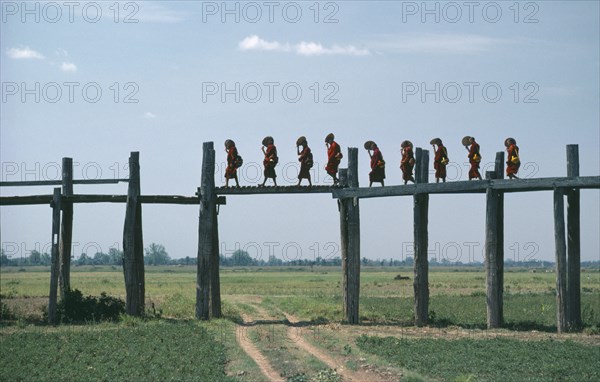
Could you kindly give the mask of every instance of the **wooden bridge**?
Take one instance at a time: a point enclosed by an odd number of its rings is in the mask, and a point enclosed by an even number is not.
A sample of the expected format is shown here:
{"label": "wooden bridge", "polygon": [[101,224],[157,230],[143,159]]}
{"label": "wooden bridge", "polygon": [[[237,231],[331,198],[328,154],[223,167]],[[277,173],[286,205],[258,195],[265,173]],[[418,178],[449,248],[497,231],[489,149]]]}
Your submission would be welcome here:
{"label": "wooden bridge", "polygon": [[[218,206],[226,204],[226,195],[327,193],[337,200],[340,213],[340,226],[343,276],[343,305],[346,322],[359,324],[360,266],[360,221],[359,200],[363,198],[412,196],[414,201],[414,312],[416,325],[424,325],[428,323],[429,301],[428,258],[428,216],[429,194],[486,193],[486,227],[485,260],[488,328],[497,328],[503,326],[504,210],[504,193],[517,192],[554,191],[554,227],[556,251],[557,327],[559,332],[579,329],[581,325],[580,284],[580,189],[600,189],[600,176],[579,176],[579,157],[577,145],[567,145],[567,177],[504,180],[504,151],[496,154],[494,171],[487,171],[485,180],[463,181],[434,184],[428,184],[429,152],[416,147],[415,184],[374,188],[358,187],[358,148],[348,148],[348,168],[339,171],[340,186],[315,186],[251,187],[229,188],[215,186],[215,150],[212,142],[204,142],[203,147],[201,185],[194,196],[164,195],[141,195],[140,180],[139,152],[132,152],[129,161],[129,179],[74,180],[72,158],[62,158],[62,181],[0,182],[0,186],[40,186],[59,185],[52,194],[41,195],[0,197],[0,206],[39,204],[49,204],[52,208],[52,258],[49,300],[49,322],[55,324],[57,295],[60,288],[61,297],[70,287],[70,270],[73,216],[73,203],[126,203],[123,239],[123,262],[126,292],[126,312],[132,315],[142,315],[144,311],[145,289],[142,224],[142,204],[148,203],[200,205],[199,226],[196,310],[196,317],[203,320],[221,316],[219,264]],[[128,195],[73,194],[73,184],[105,184],[128,182]],[[567,220],[565,232],[564,200],[567,196]]]}

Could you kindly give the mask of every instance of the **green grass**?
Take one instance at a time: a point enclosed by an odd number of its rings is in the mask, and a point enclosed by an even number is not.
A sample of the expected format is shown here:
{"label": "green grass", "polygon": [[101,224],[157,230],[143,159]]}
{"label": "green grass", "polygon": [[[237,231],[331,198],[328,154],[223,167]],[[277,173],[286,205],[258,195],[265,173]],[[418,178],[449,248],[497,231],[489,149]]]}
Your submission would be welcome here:
{"label": "green grass", "polygon": [[137,320],[129,320],[122,324],[86,326],[64,326],[57,328],[27,328],[23,330],[0,334],[2,346],[0,348],[0,380],[7,381],[97,381],[130,380],[194,381],[226,381],[231,380],[224,374],[224,366],[227,360],[223,345],[215,339],[201,323],[197,322],[170,323],[166,321],[144,322]]}
{"label": "green grass", "polygon": [[356,343],[362,350],[378,355],[397,365],[443,381],[469,380],[474,381],[600,381],[600,369],[597,364],[600,357],[600,348],[569,341],[554,341],[550,340],[532,341],[499,338],[482,340],[478,339],[466,339],[450,340],[426,338],[416,339],[401,339],[389,337],[384,338],[365,336],[360,336]]}

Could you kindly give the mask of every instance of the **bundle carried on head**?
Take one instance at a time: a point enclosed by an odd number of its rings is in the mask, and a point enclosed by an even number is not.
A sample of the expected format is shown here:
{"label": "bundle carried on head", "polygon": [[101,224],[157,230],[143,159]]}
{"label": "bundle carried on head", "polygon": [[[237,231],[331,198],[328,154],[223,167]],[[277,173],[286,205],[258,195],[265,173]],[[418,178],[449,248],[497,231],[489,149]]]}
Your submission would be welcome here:
{"label": "bundle carried on head", "polygon": [[296,142],[296,146],[300,146],[306,144],[307,142],[307,138],[306,140],[305,136],[302,136],[298,138]]}
{"label": "bundle carried on head", "polygon": [[430,142],[430,144],[434,145],[438,145],[442,144],[442,140],[439,138],[433,138]]}
{"label": "bundle carried on head", "polygon": [[326,141],[327,143],[332,141],[336,138],[335,137],[333,133],[329,133],[326,137],[325,139],[325,143]]}
{"label": "bundle carried on head", "polygon": [[516,144],[516,140],[514,138],[510,137],[508,138],[506,138],[504,143],[506,147],[507,147],[513,144]]}
{"label": "bundle carried on head", "polygon": [[376,145],[374,141],[369,140],[364,143],[364,147],[366,150],[370,150],[373,149],[373,145]]}
{"label": "bundle carried on head", "polygon": [[266,136],[262,141],[262,145],[264,146],[268,146],[268,145],[273,143],[274,141],[273,137],[269,136]]}
{"label": "bundle carried on head", "polygon": [[463,146],[468,146],[470,145],[470,141],[472,137],[467,135],[463,137],[461,142]]}
{"label": "bundle carried on head", "polygon": [[413,144],[412,142],[408,140],[404,140],[401,144],[401,148],[403,148],[410,147],[412,149],[413,148]]}
{"label": "bundle carried on head", "polygon": [[229,139],[228,138],[225,142],[225,147],[228,149],[233,146],[235,146],[235,142],[233,140]]}

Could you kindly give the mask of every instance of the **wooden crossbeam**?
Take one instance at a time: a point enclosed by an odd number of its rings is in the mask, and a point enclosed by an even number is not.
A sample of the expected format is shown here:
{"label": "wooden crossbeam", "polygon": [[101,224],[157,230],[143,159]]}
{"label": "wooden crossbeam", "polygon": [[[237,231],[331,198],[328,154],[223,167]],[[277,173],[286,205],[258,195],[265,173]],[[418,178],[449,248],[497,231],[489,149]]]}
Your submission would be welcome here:
{"label": "wooden crossbeam", "polygon": [[286,186],[268,187],[246,186],[237,188],[233,187],[226,188],[224,187],[219,187],[214,190],[217,195],[238,195],[261,194],[303,194],[332,193],[332,190],[341,189],[341,187],[326,185],[320,185],[316,186]]}
{"label": "wooden crossbeam", "polygon": [[[37,186],[58,185],[62,185],[62,180],[45,180],[41,181],[0,181],[0,187],[17,186]],[[73,184],[115,184],[121,182],[127,182],[130,180],[126,178],[120,179],[86,179],[72,180]]]}
{"label": "wooden crossbeam", "polygon": [[600,188],[600,176],[585,176],[572,178],[564,177],[538,178],[532,179],[519,179],[515,180],[507,179],[448,182],[444,183],[427,183],[393,186],[366,188],[350,188],[336,189],[332,190],[333,198],[366,198],[426,194],[480,193],[484,193],[489,189],[505,192],[522,192],[552,190],[556,188],[582,189],[595,188]]}

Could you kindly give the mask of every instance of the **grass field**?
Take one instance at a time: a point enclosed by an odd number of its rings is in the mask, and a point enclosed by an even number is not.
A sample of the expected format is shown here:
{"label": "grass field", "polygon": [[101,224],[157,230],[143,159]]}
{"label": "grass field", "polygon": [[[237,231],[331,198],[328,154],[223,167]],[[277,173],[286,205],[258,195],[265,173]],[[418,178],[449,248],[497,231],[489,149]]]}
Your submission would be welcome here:
{"label": "grass field", "polygon": [[[600,272],[590,271],[581,273],[584,334],[556,334],[555,273],[508,270],[505,274],[504,329],[486,331],[485,276],[484,270],[435,268],[430,271],[431,311],[432,324],[426,328],[412,327],[412,280],[394,280],[395,275],[412,276],[412,268],[363,268],[361,275],[361,326],[349,326],[342,323],[341,270],[337,268],[226,268],[221,271],[221,289],[225,319],[208,322],[193,321],[195,298],[195,267],[146,267],[146,305],[161,315],[160,319],[141,320],[125,317],[122,322],[52,327],[41,324],[42,308],[47,302],[49,271],[43,267],[16,268],[4,267],[0,274],[0,293],[12,316],[0,326],[0,380],[223,380],[246,381],[277,380],[269,370],[280,380],[309,381],[367,380],[376,381],[409,380],[478,381],[501,380],[600,380],[600,335]],[[98,295],[102,292],[125,299],[122,269],[107,267],[73,267],[71,285],[87,295]]]}

